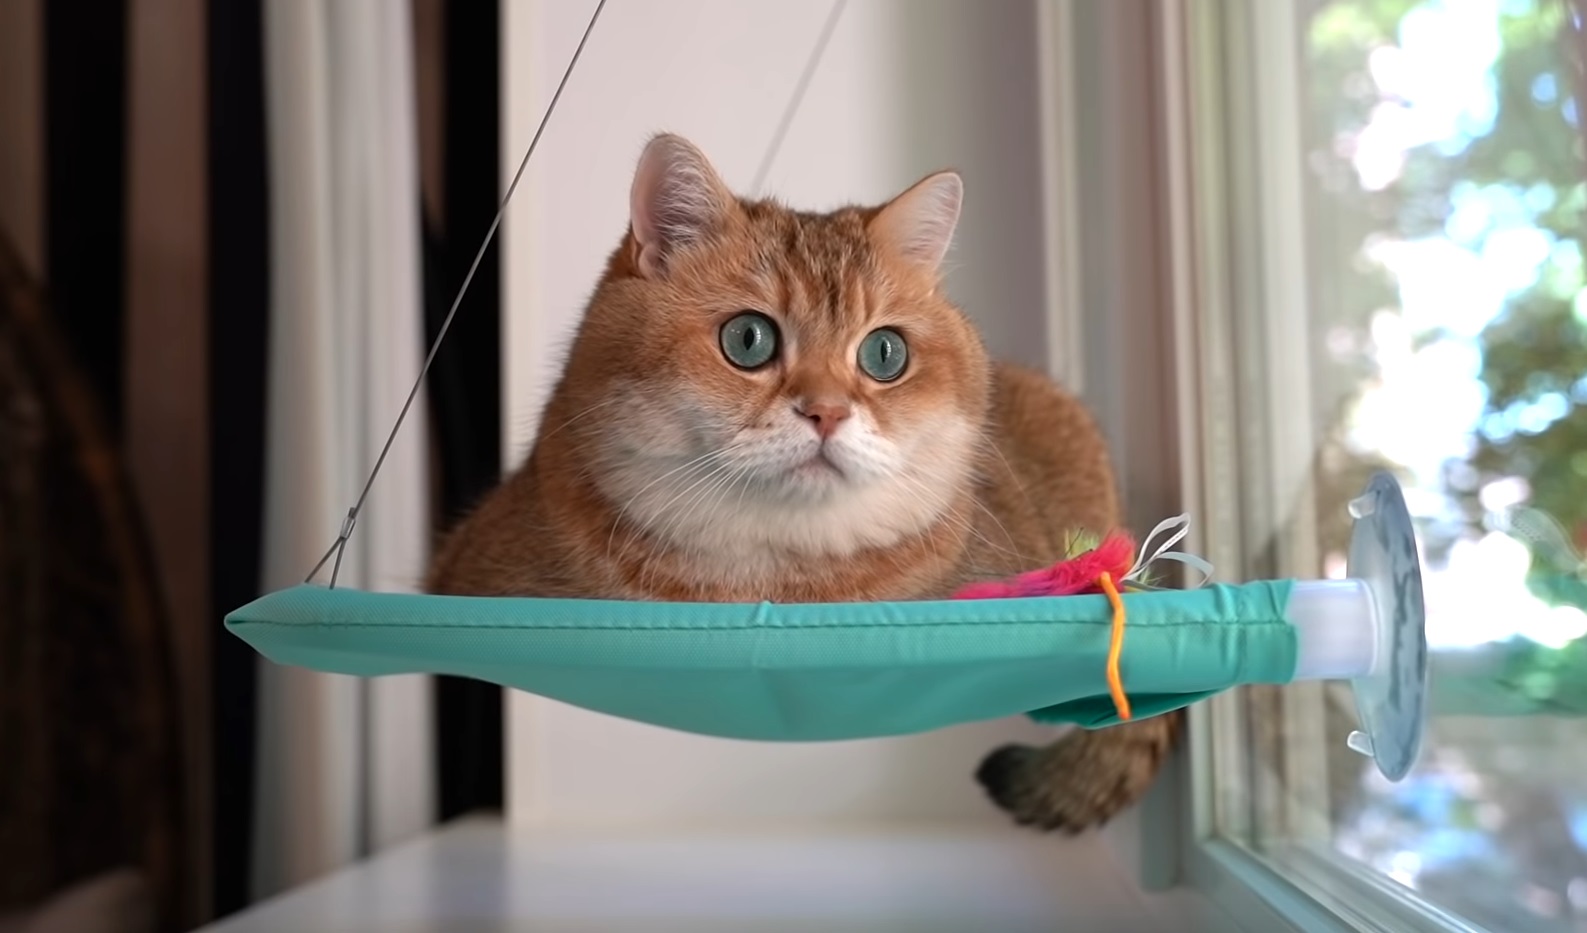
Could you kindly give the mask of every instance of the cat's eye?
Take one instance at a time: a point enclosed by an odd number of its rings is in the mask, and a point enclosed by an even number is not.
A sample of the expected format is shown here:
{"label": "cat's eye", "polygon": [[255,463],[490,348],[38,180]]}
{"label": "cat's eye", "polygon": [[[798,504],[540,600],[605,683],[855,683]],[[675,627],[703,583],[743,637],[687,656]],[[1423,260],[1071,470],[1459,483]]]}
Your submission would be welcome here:
{"label": "cat's eye", "polygon": [[886,382],[896,379],[903,373],[908,359],[908,349],[903,337],[897,331],[887,328],[882,328],[869,333],[860,345],[858,357],[859,366],[868,375],[877,381]]}
{"label": "cat's eye", "polygon": [[737,315],[724,324],[720,331],[719,338],[722,351],[729,361],[742,369],[756,369],[768,363],[776,354],[778,341],[777,327],[767,316],[758,312],[747,311]]}

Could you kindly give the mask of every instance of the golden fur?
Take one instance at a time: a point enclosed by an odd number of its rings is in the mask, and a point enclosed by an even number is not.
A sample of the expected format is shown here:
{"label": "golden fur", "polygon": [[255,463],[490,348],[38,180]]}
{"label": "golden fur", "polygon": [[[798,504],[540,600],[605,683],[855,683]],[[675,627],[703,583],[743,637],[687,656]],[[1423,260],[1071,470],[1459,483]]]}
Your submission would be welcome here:
{"label": "golden fur", "polygon": [[[990,361],[975,328],[942,292],[939,267],[958,217],[963,184],[953,172],[931,175],[884,205],[808,213],[732,195],[697,148],[665,134],[648,144],[633,181],[630,228],[606,263],[526,462],[459,524],[438,549],[427,588],[439,593],[708,601],[861,601],[943,597],[970,580],[1005,576],[1058,560],[1069,530],[1107,531],[1119,521],[1112,472],[1101,435],[1078,401],[1035,372]],[[1172,717],[1066,737],[1045,750],[1006,748],[989,757],[978,775],[991,796],[1023,823],[1073,831],[1104,821],[1144,792],[1172,738]],[[746,370],[729,362],[719,338],[723,325],[747,309],[761,312],[775,324],[776,355],[760,368]],[[857,363],[861,340],[883,325],[902,334],[909,350],[904,373],[890,382],[870,378]]]}

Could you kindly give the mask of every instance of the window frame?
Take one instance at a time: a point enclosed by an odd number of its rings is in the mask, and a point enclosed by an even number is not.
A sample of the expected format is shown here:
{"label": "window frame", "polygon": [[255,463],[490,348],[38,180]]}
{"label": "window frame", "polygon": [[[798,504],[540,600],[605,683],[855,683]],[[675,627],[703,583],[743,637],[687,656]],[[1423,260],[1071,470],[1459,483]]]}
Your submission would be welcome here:
{"label": "window frame", "polygon": [[[1315,461],[1309,418],[1292,414],[1312,411],[1308,318],[1306,204],[1300,107],[1302,80],[1295,2],[1193,1],[1176,7],[1164,26],[1180,44],[1176,135],[1183,139],[1182,182],[1175,186],[1174,213],[1185,217],[1186,258],[1195,271],[1191,286],[1177,291],[1171,312],[1183,323],[1174,330],[1189,360],[1181,370],[1180,393],[1205,399],[1195,448],[1201,454],[1199,489],[1187,474],[1185,498],[1224,520],[1206,526],[1201,543],[1217,565],[1242,579],[1289,576],[1295,568],[1320,567],[1313,469]],[[1247,837],[1254,825],[1280,825],[1292,837],[1325,842],[1329,829],[1310,802],[1328,799],[1326,684],[1308,681],[1283,688],[1234,691],[1207,704],[1203,729],[1221,737],[1251,735],[1250,706],[1263,705],[1282,718],[1284,742],[1278,783],[1250,773],[1253,755],[1232,740],[1214,743],[1212,762],[1224,779],[1213,805]],[[1226,440],[1232,424],[1240,439],[1212,442],[1220,430]]]}
{"label": "window frame", "polygon": [[[1185,547],[1210,559],[1225,579],[1271,577],[1279,567],[1318,566],[1311,421],[1283,415],[1312,410],[1306,314],[1271,314],[1269,308],[1308,308],[1307,190],[1301,158],[1303,63],[1299,20],[1318,0],[1055,0],[1041,5],[1042,77],[1049,87],[1043,131],[1047,147],[1050,282],[1054,301],[1048,328],[1052,369],[1085,397],[1109,432],[1132,527],[1183,509],[1195,519]],[[1302,792],[1259,796],[1248,783],[1213,780],[1247,770],[1248,689],[1233,690],[1189,709],[1187,737],[1138,811],[1105,830],[1114,853],[1134,869],[1146,894],[1188,888],[1244,928],[1252,931],[1481,930],[1322,846],[1329,829],[1303,801],[1327,794],[1327,771],[1324,721],[1324,683],[1283,687],[1285,733],[1312,736],[1315,755],[1286,756],[1283,778]],[[1252,801],[1302,842],[1277,853],[1291,870],[1223,835],[1216,816]],[[1131,154],[1109,139],[1120,112],[1136,112],[1150,125],[1155,155]],[[1146,405],[1167,413],[1167,438],[1148,444],[1109,425]],[[1126,245],[1156,283],[1125,296],[1115,281]],[[1155,371],[1140,379],[1142,343],[1126,337],[1155,332]],[[1151,207],[1134,204],[1123,188],[1150,191]]]}
{"label": "window frame", "polygon": [[[1181,424],[1186,455],[1182,496],[1200,520],[1191,546],[1237,577],[1272,576],[1278,566],[1315,565],[1316,517],[1310,492],[1311,443],[1306,419],[1284,418],[1285,412],[1310,411],[1310,373],[1305,332],[1306,234],[1300,140],[1300,69],[1295,3],[1266,0],[1182,0],[1164,5],[1161,25],[1171,227],[1179,268],[1169,310],[1178,358],[1177,395],[1200,403]],[[1247,780],[1217,782],[1215,775],[1247,775],[1250,690],[1241,688],[1191,709],[1180,779],[1182,880],[1252,927],[1315,931],[1373,929],[1368,917],[1346,918],[1282,874],[1273,864],[1221,835],[1218,814],[1240,815],[1248,833],[1255,808],[1288,826],[1305,826],[1307,811],[1294,796],[1263,794]],[[1314,758],[1323,758],[1323,684],[1307,683],[1284,687],[1285,730],[1318,736]],[[1286,758],[1284,779],[1306,775],[1306,794],[1326,792],[1323,762]],[[1272,308],[1300,308],[1302,313],[1272,314]],[[1270,529],[1281,529],[1277,539],[1264,540]]]}

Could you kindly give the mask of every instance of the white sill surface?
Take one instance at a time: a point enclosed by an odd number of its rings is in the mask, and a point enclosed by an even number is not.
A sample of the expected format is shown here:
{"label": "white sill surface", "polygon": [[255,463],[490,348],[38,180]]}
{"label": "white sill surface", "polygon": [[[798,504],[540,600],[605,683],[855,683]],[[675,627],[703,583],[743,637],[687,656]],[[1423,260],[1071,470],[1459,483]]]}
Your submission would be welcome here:
{"label": "white sill surface", "polygon": [[[204,928],[205,933],[366,933],[482,933],[486,931],[699,933],[896,931],[1120,933],[1166,929],[1096,835],[1067,839],[1017,830],[903,827],[849,832],[578,832],[507,828],[497,820],[463,820]],[[1175,929],[1191,928],[1182,915]]]}

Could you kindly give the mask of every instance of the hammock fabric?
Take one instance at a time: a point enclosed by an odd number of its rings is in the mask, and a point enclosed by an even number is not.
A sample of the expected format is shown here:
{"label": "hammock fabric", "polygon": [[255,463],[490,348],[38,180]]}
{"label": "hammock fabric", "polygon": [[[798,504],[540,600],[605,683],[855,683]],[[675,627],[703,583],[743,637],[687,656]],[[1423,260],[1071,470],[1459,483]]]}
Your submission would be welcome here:
{"label": "hammock fabric", "polygon": [[[228,614],[226,626],[271,661],[363,677],[412,672],[460,675],[500,684],[603,713],[684,731],[730,738],[775,741],[824,741],[908,734],[1025,713],[1040,721],[1096,728],[1119,722],[1104,676],[1114,613],[1107,597],[1094,595],[1054,597],[791,605],[640,602],[389,594],[303,584],[264,596]],[[1135,719],[1166,713],[1240,684],[1288,683],[1296,672],[1297,634],[1285,615],[1293,581],[1262,582],[1126,594],[1129,628],[1120,664]]]}

